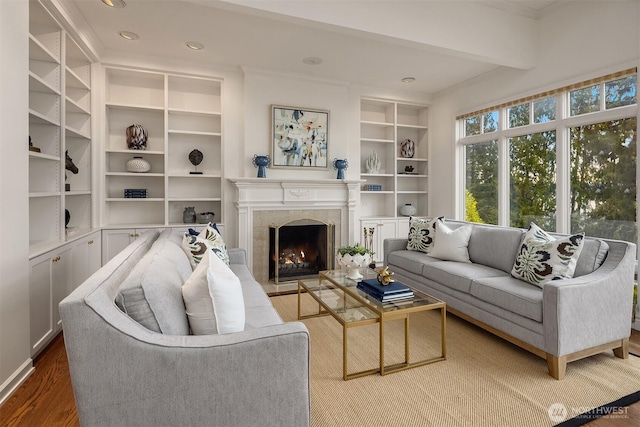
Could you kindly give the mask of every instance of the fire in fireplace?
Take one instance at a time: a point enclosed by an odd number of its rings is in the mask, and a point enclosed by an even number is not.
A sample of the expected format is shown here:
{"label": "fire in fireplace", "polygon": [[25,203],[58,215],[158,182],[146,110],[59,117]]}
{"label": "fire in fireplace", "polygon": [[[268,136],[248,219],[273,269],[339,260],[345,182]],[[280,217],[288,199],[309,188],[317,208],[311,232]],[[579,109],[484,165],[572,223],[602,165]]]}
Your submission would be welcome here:
{"label": "fire in fireplace", "polygon": [[269,279],[277,284],[282,281],[290,281],[306,277],[317,276],[320,270],[333,269],[335,229],[334,225],[310,219],[293,221],[279,226],[271,225],[269,232]]}

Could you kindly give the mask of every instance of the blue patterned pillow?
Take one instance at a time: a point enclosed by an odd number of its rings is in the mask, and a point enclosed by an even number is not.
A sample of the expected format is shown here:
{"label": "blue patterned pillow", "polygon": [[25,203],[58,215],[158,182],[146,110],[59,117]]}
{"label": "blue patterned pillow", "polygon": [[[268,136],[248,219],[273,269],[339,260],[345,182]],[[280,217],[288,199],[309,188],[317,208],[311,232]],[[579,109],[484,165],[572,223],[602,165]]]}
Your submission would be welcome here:
{"label": "blue patterned pillow", "polygon": [[517,254],[511,274],[514,277],[535,285],[541,287],[548,281],[572,278],[584,243],[584,234],[578,234],[563,238],[557,239],[547,233],[535,224],[531,223]]}
{"label": "blue patterned pillow", "polygon": [[221,235],[213,223],[209,223],[203,231],[195,235],[188,231],[184,235],[182,244],[182,248],[189,257],[192,268],[195,269],[208,249],[210,249],[222,260],[229,266],[229,260],[226,245]]}

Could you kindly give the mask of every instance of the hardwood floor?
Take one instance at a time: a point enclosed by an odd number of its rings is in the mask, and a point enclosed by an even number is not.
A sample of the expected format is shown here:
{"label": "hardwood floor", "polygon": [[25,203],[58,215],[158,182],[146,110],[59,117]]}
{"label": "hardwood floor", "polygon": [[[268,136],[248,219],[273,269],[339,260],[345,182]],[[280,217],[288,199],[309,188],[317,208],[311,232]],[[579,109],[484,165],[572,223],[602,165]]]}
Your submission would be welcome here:
{"label": "hardwood floor", "polygon": [[[75,427],[79,426],[69,373],[63,334],[59,334],[50,345],[35,361],[35,371],[26,381],[0,409],[0,427],[53,427],[64,426]],[[635,427],[640,425],[640,401],[624,409],[624,413],[618,413],[611,416],[606,416],[586,424],[590,427]],[[633,330],[630,342],[630,352],[640,356],[640,332]]]}

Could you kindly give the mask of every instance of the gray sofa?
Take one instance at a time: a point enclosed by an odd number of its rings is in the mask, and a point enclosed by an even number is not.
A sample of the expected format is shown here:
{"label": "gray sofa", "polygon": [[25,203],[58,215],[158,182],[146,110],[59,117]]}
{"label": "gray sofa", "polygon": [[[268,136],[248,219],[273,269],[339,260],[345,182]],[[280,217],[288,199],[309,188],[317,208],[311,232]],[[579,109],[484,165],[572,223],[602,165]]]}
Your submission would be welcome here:
{"label": "gray sofa", "polygon": [[[585,238],[573,279],[552,280],[541,288],[515,278],[510,275],[525,230],[487,225],[473,224],[468,246],[470,263],[441,260],[415,250],[407,250],[407,239],[385,239],[384,244],[384,263],[394,274],[395,279],[446,302],[448,311],[524,348],[547,360],[550,375],[557,379],[565,377],[566,363],[611,349],[619,358],[627,358],[636,252],[636,245],[620,241]],[[453,230],[467,223],[458,221],[444,221]]]}
{"label": "gray sofa", "polygon": [[[59,304],[72,383],[80,422],[82,426],[304,426],[310,423],[309,366],[309,338],[307,328],[300,322],[283,322],[271,304],[261,285],[255,281],[246,266],[244,250],[229,250],[230,267],[241,281],[245,307],[245,329],[240,333],[190,336],[180,288],[191,272],[188,257],[180,246],[181,232],[168,230],[147,232],[107,263]],[[127,315],[118,305],[129,307]]]}

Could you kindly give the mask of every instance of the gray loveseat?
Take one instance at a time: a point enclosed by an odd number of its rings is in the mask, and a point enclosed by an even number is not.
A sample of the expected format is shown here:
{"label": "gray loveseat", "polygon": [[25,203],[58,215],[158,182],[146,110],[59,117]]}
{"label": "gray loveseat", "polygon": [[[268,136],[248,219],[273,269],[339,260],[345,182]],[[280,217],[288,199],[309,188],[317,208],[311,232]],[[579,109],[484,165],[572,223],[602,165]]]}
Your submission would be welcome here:
{"label": "gray loveseat", "polygon": [[[230,267],[241,280],[245,309],[245,327],[243,332],[214,335],[190,335],[180,288],[191,272],[190,260],[180,246],[181,232],[167,230],[147,232],[111,260],[61,302],[60,309],[72,383],[80,422],[84,426],[304,426],[310,423],[309,366],[309,338],[307,328],[300,322],[283,323],[259,284],[255,281],[246,266],[244,250],[229,250]],[[118,307],[126,300],[129,315]],[[136,287],[134,281],[145,285]]]}
{"label": "gray loveseat", "polygon": [[[585,238],[573,279],[552,280],[541,288],[515,278],[510,274],[524,234],[524,230],[487,225],[473,224],[468,246],[470,263],[440,260],[416,250],[407,250],[407,239],[385,239],[384,244],[384,263],[394,274],[395,279],[446,302],[448,311],[485,329],[547,360],[550,375],[557,379],[564,378],[567,363],[610,349],[620,358],[627,358],[636,252],[635,245],[620,241]],[[467,223],[459,221],[444,221],[452,230]]]}

